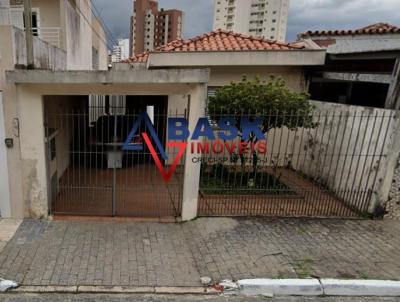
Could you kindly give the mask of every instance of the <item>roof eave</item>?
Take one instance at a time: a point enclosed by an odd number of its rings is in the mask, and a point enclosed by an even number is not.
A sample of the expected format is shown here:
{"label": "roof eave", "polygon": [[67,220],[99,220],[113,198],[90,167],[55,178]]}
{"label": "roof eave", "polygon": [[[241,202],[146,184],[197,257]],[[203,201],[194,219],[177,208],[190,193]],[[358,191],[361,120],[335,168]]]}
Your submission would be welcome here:
{"label": "roof eave", "polygon": [[98,84],[102,85],[123,84],[191,84],[206,83],[209,81],[210,71],[205,69],[179,69],[157,70],[118,70],[102,71],[98,70],[64,71],[34,70],[22,70],[6,71],[6,79],[8,84],[36,84],[40,85],[45,84]]}
{"label": "roof eave", "polygon": [[311,66],[324,65],[326,53],[326,49],[303,49],[299,50],[288,50],[254,51],[235,51],[213,52],[156,52],[150,54],[147,64],[148,68],[173,67],[201,67],[226,66]]}

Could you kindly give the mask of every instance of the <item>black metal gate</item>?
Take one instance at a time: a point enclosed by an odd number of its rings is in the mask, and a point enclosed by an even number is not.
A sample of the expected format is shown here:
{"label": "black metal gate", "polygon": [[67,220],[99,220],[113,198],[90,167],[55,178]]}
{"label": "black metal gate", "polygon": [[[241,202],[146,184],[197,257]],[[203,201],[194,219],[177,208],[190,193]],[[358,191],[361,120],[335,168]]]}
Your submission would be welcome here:
{"label": "black metal gate", "polygon": [[[169,182],[165,183],[140,133],[148,131],[146,124],[141,123],[130,144],[144,145],[142,151],[124,151],[123,146],[140,114],[147,111],[161,143],[165,149],[168,97],[140,96],[90,96],[85,98],[79,97],[49,97],[45,98],[46,133],[51,209],[52,214],[75,215],[153,217],[181,217],[183,181],[182,174],[184,164],[183,159]],[[163,165],[168,169],[168,161],[163,161]]]}

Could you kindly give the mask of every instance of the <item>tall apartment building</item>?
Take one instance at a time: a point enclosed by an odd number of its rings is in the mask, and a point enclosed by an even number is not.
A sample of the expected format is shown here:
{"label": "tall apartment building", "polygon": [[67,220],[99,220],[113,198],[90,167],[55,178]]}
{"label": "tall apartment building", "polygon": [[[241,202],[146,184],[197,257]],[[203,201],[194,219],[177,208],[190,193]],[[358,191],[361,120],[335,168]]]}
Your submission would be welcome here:
{"label": "tall apartment building", "polygon": [[181,38],[183,29],[183,12],[175,9],[168,10],[158,9],[158,2],[153,0],[134,0],[134,12],[131,18],[130,50],[130,55],[141,53],[145,51],[152,50],[156,47],[163,45],[171,41]]}
{"label": "tall apartment building", "polygon": [[214,0],[214,22],[213,26],[214,30],[219,29],[231,30],[238,33],[280,41],[285,41],[286,37],[288,15],[289,11],[289,0]]}
{"label": "tall apartment building", "polygon": [[129,57],[129,46],[130,40],[128,39],[118,39],[118,45],[114,46],[112,56],[112,62],[120,62],[128,59]]}

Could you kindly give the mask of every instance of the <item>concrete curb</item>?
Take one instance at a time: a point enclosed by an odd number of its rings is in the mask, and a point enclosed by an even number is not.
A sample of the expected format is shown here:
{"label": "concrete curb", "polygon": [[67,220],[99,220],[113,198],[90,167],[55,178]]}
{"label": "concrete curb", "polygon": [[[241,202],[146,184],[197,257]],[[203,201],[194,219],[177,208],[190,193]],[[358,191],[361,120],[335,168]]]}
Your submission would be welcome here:
{"label": "concrete curb", "polygon": [[[400,281],[378,280],[350,280],[328,279],[319,279],[312,278],[308,279],[247,279],[238,281],[239,291],[242,295],[251,296],[263,295],[270,296],[368,296],[391,297],[400,297]],[[210,295],[221,294],[220,290],[214,288],[198,287],[144,287],[122,286],[21,286],[17,288],[8,290],[7,293],[76,293],[103,294],[107,293],[122,294],[152,294],[187,295]],[[233,292],[239,292],[234,289]]]}
{"label": "concrete curb", "polygon": [[292,296],[292,295],[301,296],[319,296],[323,295],[323,290],[321,285],[318,279],[248,279],[244,280],[239,280],[238,283],[241,293],[248,296],[263,295]]}
{"label": "concrete curb", "polygon": [[376,280],[347,280],[325,279],[321,279],[320,281],[323,287],[325,295],[334,296],[385,296],[396,297],[400,296],[400,281]]}
{"label": "concrete curb", "polygon": [[211,295],[221,293],[215,290],[202,287],[143,287],[121,286],[22,286],[8,291],[8,293],[78,293],[99,293],[103,294],[108,293],[139,294],[167,294],[182,295],[186,294],[195,295]]}
{"label": "concrete curb", "polygon": [[248,296],[265,295],[288,296],[369,296],[392,297],[400,297],[400,281],[378,280],[350,280],[328,279],[317,279],[314,278],[310,279],[253,279],[239,280],[238,283],[241,293]]}

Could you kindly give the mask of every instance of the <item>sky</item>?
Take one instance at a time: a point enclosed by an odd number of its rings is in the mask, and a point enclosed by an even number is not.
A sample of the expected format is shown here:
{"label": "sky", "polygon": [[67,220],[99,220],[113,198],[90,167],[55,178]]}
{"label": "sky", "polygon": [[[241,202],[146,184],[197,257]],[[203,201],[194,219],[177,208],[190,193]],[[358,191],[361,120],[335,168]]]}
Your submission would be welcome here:
{"label": "sky", "polygon": [[[312,29],[350,29],[359,28],[371,24],[379,22],[385,22],[400,26],[400,0],[291,0],[288,24],[287,41],[295,41],[297,34]],[[167,9],[172,8],[183,10],[185,13],[184,28],[184,38],[190,38],[195,36],[212,30],[213,16],[213,6],[214,0],[159,0],[159,7]],[[101,16],[112,34],[112,39],[125,38],[129,37],[130,18],[133,10],[133,0],[94,0],[95,5]]]}

